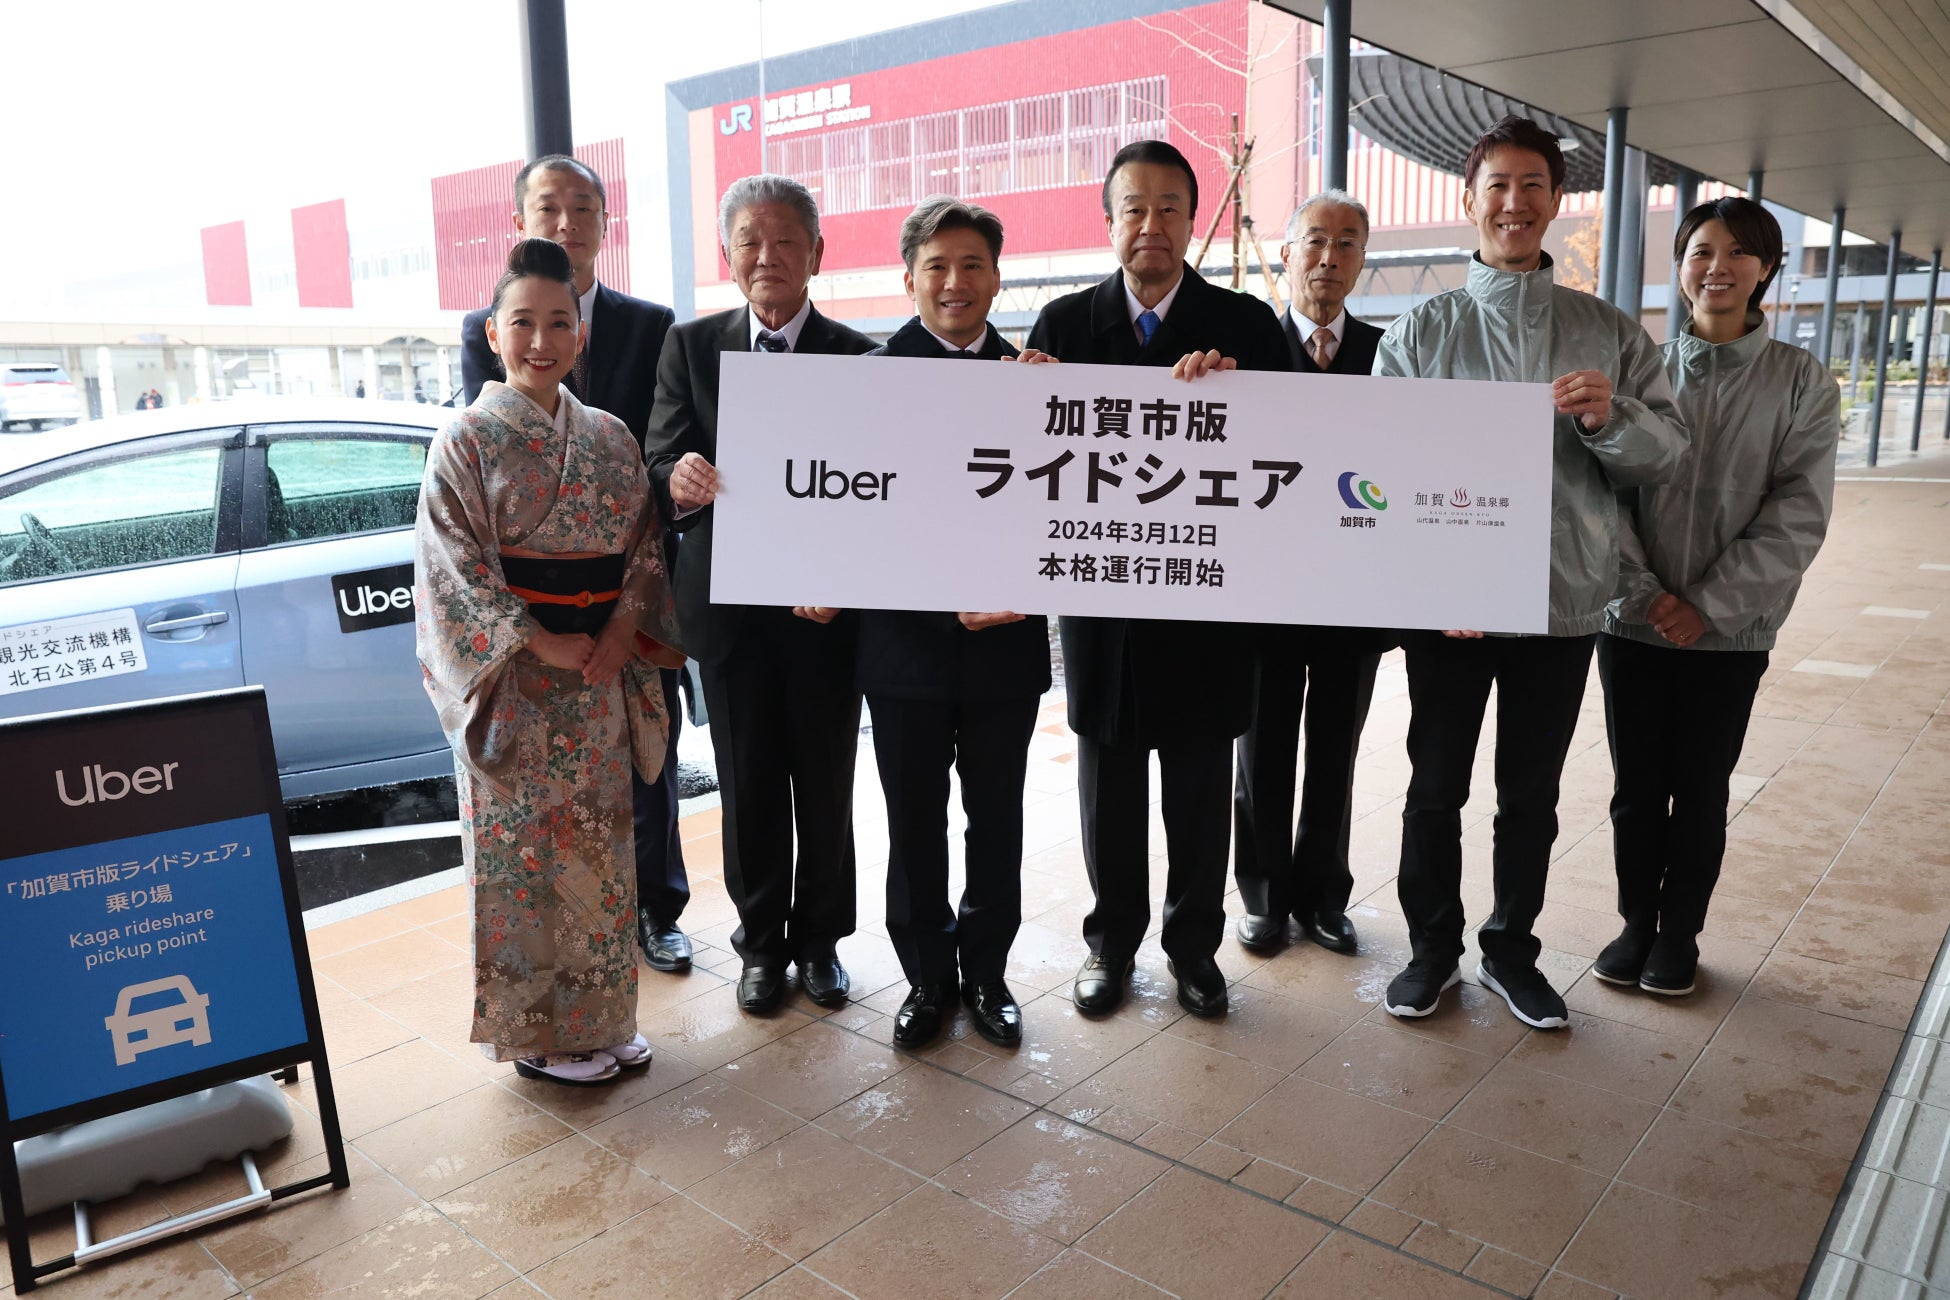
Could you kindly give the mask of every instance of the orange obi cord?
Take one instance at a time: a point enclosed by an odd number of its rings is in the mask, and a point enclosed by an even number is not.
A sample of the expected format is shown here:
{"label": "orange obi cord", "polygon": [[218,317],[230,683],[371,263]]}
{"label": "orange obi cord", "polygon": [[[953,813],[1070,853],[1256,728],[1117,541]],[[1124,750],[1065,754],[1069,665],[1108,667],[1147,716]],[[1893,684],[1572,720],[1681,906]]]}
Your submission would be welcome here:
{"label": "orange obi cord", "polygon": [[561,605],[584,607],[617,600],[620,596],[620,589],[606,592],[593,593],[586,590],[575,594],[560,594],[543,592],[511,585],[506,590],[530,604]]}

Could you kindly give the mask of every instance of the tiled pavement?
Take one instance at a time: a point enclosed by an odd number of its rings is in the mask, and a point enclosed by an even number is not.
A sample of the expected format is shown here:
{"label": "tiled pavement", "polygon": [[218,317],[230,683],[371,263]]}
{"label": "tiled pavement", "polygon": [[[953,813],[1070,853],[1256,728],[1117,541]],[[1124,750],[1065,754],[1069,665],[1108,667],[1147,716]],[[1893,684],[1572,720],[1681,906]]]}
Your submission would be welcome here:
{"label": "tiled pavement", "polygon": [[[354,1183],[54,1282],[50,1295],[299,1297],[346,1290],[412,1296],[1063,1296],[1552,1297],[1792,1296],[1800,1286],[1950,926],[1950,721],[1950,484],[1843,482],[1834,531],[1774,656],[1740,766],[1726,868],[1705,940],[1703,988],[1669,1003],[1595,984],[1588,965],[1615,930],[1605,807],[1610,779],[1595,672],[1568,767],[1543,937],[1546,968],[1575,1010],[1568,1032],[1530,1033],[1473,983],[1427,1022],[1395,1023],[1376,1004],[1407,948],[1394,890],[1407,716],[1398,655],[1388,661],[1364,745],[1354,842],[1360,957],[1301,946],[1264,961],[1227,942],[1219,958],[1235,985],[1232,1016],[1212,1024],[1181,1015],[1154,938],[1141,957],[1135,998],[1108,1021],[1082,1020],[1066,999],[1088,895],[1078,849],[1071,742],[1057,707],[1048,710],[1031,759],[1024,925],[1010,978],[1025,1004],[1026,1042],[1014,1053],[991,1048],[965,1026],[918,1055],[889,1047],[890,1017],[905,991],[879,919],[885,836],[869,767],[861,787],[861,932],[842,946],[858,1001],[830,1015],[797,998],[773,1019],[744,1018],[733,1005],[716,812],[685,822],[701,967],[685,979],[644,972],[641,1016],[658,1054],[648,1073],[608,1090],[571,1091],[521,1080],[467,1046],[467,899],[457,886],[313,931],[311,939]],[[1933,1040],[1918,1040],[1905,1076],[1915,1137],[1872,1158],[1863,1179],[1905,1179],[1917,1222],[1943,1207],[1914,1153],[1943,1150]],[[104,1234],[230,1194],[231,1179],[209,1174],[107,1207]],[[1490,786],[1482,766],[1465,829],[1467,902],[1475,920],[1489,905]],[[267,1164],[273,1177],[322,1165],[308,1083],[298,1085],[299,1131]],[[1872,1232],[1834,1240],[1863,1278],[1872,1264],[1927,1279],[1934,1251],[1877,1255]],[[52,1215],[40,1229],[41,1258],[67,1248],[66,1221]],[[1922,459],[1899,472],[1950,477],[1950,461]]]}

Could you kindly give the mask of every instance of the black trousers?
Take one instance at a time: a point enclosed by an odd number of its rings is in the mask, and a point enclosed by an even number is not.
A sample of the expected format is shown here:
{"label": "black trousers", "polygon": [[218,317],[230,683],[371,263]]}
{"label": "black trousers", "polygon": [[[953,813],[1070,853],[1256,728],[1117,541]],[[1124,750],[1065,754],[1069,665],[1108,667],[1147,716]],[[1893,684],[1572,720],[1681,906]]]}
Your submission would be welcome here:
{"label": "black trousers", "polygon": [[788,961],[833,955],[835,942],[856,929],[855,866],[851,810],[861,697],[853,683],[852,629],[828,628],[770,608],[751,611],[738,642],[722,661],[701,668],[721,791],[725,885],[741,917],[731,943],[747,965],[782,965]]}
{"label": "black trousers", "polygon": [[[1321,910],[1345,911],[1353,885],[1349,856],[1356,752],[1372,699],[1380,653],[1351,650],[1339,638],[1319,636],[1300,628],[1264,628],[1256,673],[1256,701],[1253,725],[1237,744],[1237,777],[1233,799],[1234,873],[1245,908],[1250,914],[1279,917]],[[1303,711],[1305,724],[1305,763],[1297,831],[1292,830]]]}
{"label": "black trousers", "polygon": [[632,772],[632,804],[638,902],[642,913],[661,925],[675,927],[688,903],[689,890],[679,831],[678,742],[683,723],[683,703],[678,682],[680,669],[660,670],[668,720],[667,749],[659,780],[646,783],[638,773]]}
{"label": "black trousers", "polygon": [[[1133,957],[1149,925],[1149,748],[1135,744],[1113,744],[1078,736],[1078,771],[1083,851],[1096,903],[1083,921],[1083,935],[1091,951],[1119,961]],[[1161,941],[1166,954],[1175,960],[1210,958],[1223,936],[1231,740],[1216,739],[1158,746],[1168,866]]]}
{"label": "black trousers", "polygon": [[1494,911],[1478,935],[1484,956],[1506,966],[1533,966],[1542,947],[1530,932],[1543,902],[1551,848],[1558,830],[1556,809],[1562,772],[1587,680],[1595,635],[1450,639],[1437,632],[1417,632],[1405,642],[1412,713],[1408,741],[1412,772],[1406,797],[1398,890],[1416,956],[1450,963],[1462,955],[1465,921],[1460,892],[1462,858],[1460,813],[1469,796],[1471,772],[1491,685],[1497,687],[1497,736],[1494,764],[1497,804],[1494,823]]}
{"label": "black trousers", "polygon": [[1597,651],[1615,779],[1611,809],[1620,916],[1633,928],[1692,937],[1701,932],[1724,855],[1730,777],[1741,751],[1759,682],[1770,660],[1766,651],[1710,651],[1660,647],[1600,634]]}
{"label": "black trousers", "polygon": [[[936,702],[868,695],[876,761],[887,806],[890,837],[886,925],[909,983],[954,987],[958,979],[977,984],[1001,980],[1021,919],[1021,870],[1026,759],[1040,701],[1037,697],[998,701]],[[948,804],[951,766],[959,774],[966,821],[964,888],[958,909],[949,898]]]}

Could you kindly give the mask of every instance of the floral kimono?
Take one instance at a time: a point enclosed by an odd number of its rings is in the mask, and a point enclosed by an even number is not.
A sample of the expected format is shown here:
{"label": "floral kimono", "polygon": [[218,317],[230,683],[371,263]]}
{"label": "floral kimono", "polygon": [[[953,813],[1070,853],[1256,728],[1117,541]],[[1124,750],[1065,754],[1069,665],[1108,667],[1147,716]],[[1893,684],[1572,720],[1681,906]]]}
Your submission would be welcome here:
{"label": "floral kimono", "polygon": [[[417,646],[426,684],[454,753],[466,866],[475,891],[475,1000],[471,1037],[499,1061],[602,1049],[636,1033],[636,934],[630,767],[654,782],[662,770],[667,724],[657,666],[682,663],[661,550],[661,530],[638,445],[620,421],[561,390],[556,420],[508,385],[489,382],[474,405],[457,414],[432,443],[417,515],[415,593]],[[615,682],[587,686],[580,672],[550,668],[525,647],[539,624],[503,577],[502,548],[623,555],[623,576],[611,618],[628,619],[638,632],[636,648]]]}

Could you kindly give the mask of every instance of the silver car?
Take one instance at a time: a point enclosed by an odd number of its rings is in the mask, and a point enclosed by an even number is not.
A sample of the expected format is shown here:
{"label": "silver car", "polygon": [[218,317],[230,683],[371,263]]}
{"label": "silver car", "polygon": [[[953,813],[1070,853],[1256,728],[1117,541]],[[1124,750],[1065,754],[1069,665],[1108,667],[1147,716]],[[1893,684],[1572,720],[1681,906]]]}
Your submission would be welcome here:
{"label": "silver car", "polygon": [[329,399],[264,399],[170,408],[0,442],[0,718],[254,684],[265,687],[284,795],[296,798],[452,773],[451,758],[416,665],[411,597],[412,528],[428,443],[448,411],[436,407]]}

